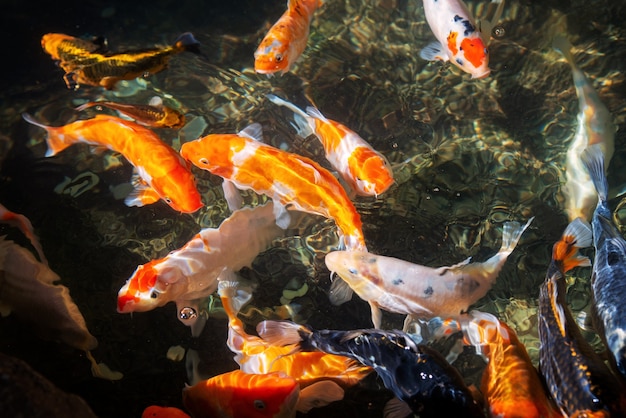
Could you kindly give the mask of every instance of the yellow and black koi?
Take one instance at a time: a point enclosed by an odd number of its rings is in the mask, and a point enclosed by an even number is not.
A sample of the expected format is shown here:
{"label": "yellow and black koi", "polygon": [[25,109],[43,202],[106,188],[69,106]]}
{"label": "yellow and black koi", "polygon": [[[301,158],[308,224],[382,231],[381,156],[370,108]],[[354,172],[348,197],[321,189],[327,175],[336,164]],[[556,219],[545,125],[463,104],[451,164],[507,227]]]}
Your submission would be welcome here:
{"label": "yellow and black koi", "polygon": [[99,56],[107,51],[107,42],[105,38],[99,37],[94,38],[91,41],[59,33],[48,33],[43,36],[41,40],[42,47],[54,60],[58,61],[60,66],[68,73],[78,67],[91,64],[97,61]]}
{"label": "yellow and black koi", "polygon": [[148,105],[138,104],[125,104],[107,101],[93,102],[88,102],[76,108],[77,111],[82,111],[88,108],[102,106],[112,109],[132,118],[138,123],[147,126],[159,128],[173,128],[177,129],[183,127],[185,123],[185,116],[180,112],[170,107],[164,106],[159,97],[155,97],[159,99],[157,104],[152,101]]}

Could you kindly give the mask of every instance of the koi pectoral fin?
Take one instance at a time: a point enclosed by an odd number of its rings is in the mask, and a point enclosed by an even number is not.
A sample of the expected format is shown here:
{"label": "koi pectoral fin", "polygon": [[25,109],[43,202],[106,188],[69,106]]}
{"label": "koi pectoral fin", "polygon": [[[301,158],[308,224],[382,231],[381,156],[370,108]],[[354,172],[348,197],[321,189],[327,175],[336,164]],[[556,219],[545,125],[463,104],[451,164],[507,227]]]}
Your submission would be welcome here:
{"label": "koi pectoral fin", "polygon": [[153,189],[146,185],[138,184],[124,200],[124,203],[128,206],[136,206],[140,207],[154,203],[160,200],[160,196]]}
{"label": "koi pectoral fin", "polygon": [[433,61],[437,60],[444,61],[448,61],[448,58],[443,49],[441,43],[437,41],[433,41],[427,45],[420,51],[419,56],[423,59],[429,61]]}

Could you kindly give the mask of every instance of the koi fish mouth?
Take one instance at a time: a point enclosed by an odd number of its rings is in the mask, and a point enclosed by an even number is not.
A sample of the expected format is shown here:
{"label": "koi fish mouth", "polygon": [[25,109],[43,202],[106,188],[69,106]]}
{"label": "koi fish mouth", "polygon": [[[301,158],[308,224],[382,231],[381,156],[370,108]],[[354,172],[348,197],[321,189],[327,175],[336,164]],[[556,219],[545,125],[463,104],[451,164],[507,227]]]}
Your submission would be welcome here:
{"label": "koi fish mouth", "polygon": [[117,303],[117,309],[118,313],[129,313],[133,311],[133,307],[135,303],[139,301],[139,298],[133,296],[127,295],[119,295]]}
{"label": "koi fish mouth", "polygon": [[484,73],[476,75],[477,74],[473,74],[472,77],[474,79],[483,79],[490,75],[491,70],[489,69],[487,69]]}

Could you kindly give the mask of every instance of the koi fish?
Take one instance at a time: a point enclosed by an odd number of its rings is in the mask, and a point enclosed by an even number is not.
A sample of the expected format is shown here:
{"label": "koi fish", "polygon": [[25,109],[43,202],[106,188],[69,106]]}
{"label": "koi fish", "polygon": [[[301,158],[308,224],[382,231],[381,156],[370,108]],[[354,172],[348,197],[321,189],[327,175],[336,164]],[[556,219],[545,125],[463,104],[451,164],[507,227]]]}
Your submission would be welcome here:
{"label": "koi fish", "polygon": [[48,264],[41,245],[37,236],[35,235],[33,226],[29,219],[25,216],[8,210],[4,205],[0,204],[0,222],[19,228],[22,233],[26,236],[37,253],[41,262],[42,263],[47,266]]}
{"label": "koi fish", "polygon": [[254,54],[255,60],[254,68],[257,73],[271,75],[277,72],[281,74],[287,73],[305,49],[308,39],[311,19],[314,13],[322,4],[322,0],[287,0],[287,10],[271,28],[261,42]]}
{"label": "koi fish", "polygon": [[340,123],[327,119],[316,107],[307,107],[305,112],[286,100],[270,94],[266,97],[277,105],[287,107],[295,113],[295,120],[301,137],[305,138],[314,133],[320,141],[325,151],[326,158],[343,179],[357,194],[367,196],[377,196],[385,192],[394,182],[393,173],[386,158],[376,151],[356,133]]}
{"label": "koi fish", "polygon": [[238,370],[219,375],[183,389],[183,404],[194,418],[212,418],[216,417],[233,418],[280,418],[295,417],[300,388],[295,379],[281,372],[277,372],[266,374],[248,374]]}
{"label": "koi fish", "polygon": [[173,407],[164,407],[153,405],[145,408],[142,414],[141,418],[191,418],[188,414],[181,410],[177,408]]}
{"label": "koi fish", "polygon": [[22,117],[28,122],[47,131],[46,141],[48,146],[46,157],[53,156],[75,143],[84,143],[101,148],[106,148],[121,153],[135,168],[135,189],[125,200],[126,206],[142,206],[164,200],[175,210],[186,213],[195,212],[203,206],[200,195],[195,185],[195,180],[188,165],[175,150],[165,143],[152,131],[133,122],[109,115],[97,115],[92,119],[76,121],[60,127],[47,126],[37,121],[29,114],[23,112]]}
{"label": "koi fish", "polygon": [[289,215],[285,206],[289,205],[297,210],[317,214],[333,219],[338,227],[343,245],[348,249],[366,251],[360,216],[343,188],[332,174],[310,159],[291,153],[286,152],[260,142],[262,136],[261,125],[255,123],[236,134],[212,134],[182,145],[181,155],[196,166],[233,183],[240,190],[251,189],[257,193],[267,195],[272,198],[278,226],[285,227],[289,221]]}
{"label": "koi fish", "polygon": [[42,48],[68,73],[78,67],[91,64],[97,61],[99,54],[106,52],[107,46],[107,41],[103,38],[95,38],[91,41],[86,40],[59,33],[50,33],[43,35],[41,41]]}
{"label": "koi fish", "polygon": [[390,390],[401,400],[408,404],[411,410],[422,418],[447,416],[464,417],[484,417],[482,410],[477,404],[458,371],[453,367],[435,350],[427,346],[416,344],[409,335],[399,331],[365,330],[344,331],[326,330],[313,330],[308,327],[288,321],[263,321],[257,327],[258,334],[270,344],[281,345],[297,344],[300,349],[305,351],[316,350],[352,358],[367,366],[372,367],[383,381],[386,388]]}
{"label": "koi fish", "polygon": [[[497,277],[508,257],[515,248],[522,234],[532,221],[532,217],[524,226],[516,222],[505,222],[503,229],[502,245],[499,252],[483,263],[470,263],[470,258],[456,265],[434,268],[415,264],[395,258],[356,251],[334,251],[327,254],[325,258],[326,265],[331,272],[335,272],[353,291],[370,304],[374,328],[380,328],[382,317],[381,309],[407,315],[404,326],[405,331],[413,320],[420,318],[430,318],[438,316],[445,318],[457,318],[474,303],[487,294]],[[335,280],[331,288],[331,303],[344,298],[340,291],[336,293],[337,283],[341,280]]]}
{"label": "koi fish", "polygon": [[[197,309],[198,301],[214,293],[218,286],[217,279],[224,269],[239,270],[245,266],[249,266],[259,253],[269,248],[272,240],[284,235],[284,230],[276,225],[272,202],[253,208],[244,208],[235,212],[217,228],[207,228],[202,230],[180,249],[171,252],[166,256],[139,266],[118,292],[117,311],[121,313],[140,312],[148,311],[166,304],[171,301],[175,301],[178,309],[192,305]],[[192,321],[184,320],[186,324],[195,326]]]}
{"label": "koi fish", "polygon": [[578,255],[578,249],[591,245],[591,232],[585,222],[579,218],[568,225],[560,241],[556,243],[553,249],[552,260],[544,282],[540,288],[539,305],[539,323],[538,328],[541,345],[539,364],[549,391],[563,415],[579,417],[615,417],[624,415],[626,403],[625,388],[581,334],[580,330],[566,304],[566,286],[564,276],[566,272],[578,266],[590,266],[589,258]]}
{"label": "koi fish", "polygon": [[[489,52],[487,47],[493,23],[478,31],[474,18],[462,0],[424,0],[423,4],[426,19],[437,40],[429,44],[420,51],[420,57],[429,61],[438,60],[451,62],[465,72],[471,74],[472,78],[485,78],[490,74],[489,61]],[[493,20],[499,19],[505,0],[501,0]]]}
{"label": "koi fish", "polygon": [[481,385],[481,391],[484,395],[490,417],[511,418],[559,418],[563,416],[543,390],[543,384],[524,346],[518,339],[514,331],[506,324],[500,321],[493,315],[477,311],[470,311],[471,320],[462,322],[462,328],[469,343],[473,345],[477,351],[488,359],[488,364],[483,374]]}
{"label": "koi fish", "polygon": [[626,377],[626,307],[623,300],[626,295],[626,242],[611,220],[611,211],[607,203],[608,184],[605,174],[604,159],[601,145],[595,144],[586,149],[581,156],[582,160],[590,175],[598,194],[598,203],[593,215],[592,223],[595,254],[591,284],[594,297],[594,308],[598,329],[612,355],[613,363],[622,375]]}
{"label": "koi fish", "polygon": [[159,97],[155,96],[148,105],[134,104],[125,104],[107,101],[92,102],[88,102],[76,108],[75,111],[82,111],[88,108],[102,106],[112,109],[132,118],[138,123],[147,126],[158,128],[172,128],[177,129],[183,127],[185,123],[185,116],[179,111],[163,105],[162,101]]}
{"label": "koi fish", "polygon": [[575,136],[568,149],[566,159],[566,182],[564,190],[566,201],[566,210],[571,222],[579,216],[590,221],[597,202],[597,194],[590,177],[581,160],[581,155],[587,147],[599,143],[604,154],[604,164],[607,169],[614,151],[614,135],[616,128],[612,122],[610,112],[601,101],[598,94],[591,83],[577,65],[571,53],[572,46],[564,36],[557,36],[553,42],[553,48],[562,54],[571,68],[574,84],[579,101],[578,127]]}
{"label": "koi fish", "polygon": [[67,72],[64,78],[69,89],[76,89],[82,84],[97,86],[101,86],[109,90],[113,89],[119,80],[131,80],[138,77],[145,77],[159,72],[166,68],[172,56],[185,51],[199,53],[199,43],[191,33],[187,32],[179,36],[172,45],[166,47],[109,54],[94,54],[95,61],[79,65]]}
{"label": "koi fish", "polygon": [[[320,352],[293,352],[293,347],[268,344],[261,338],[247,334],[243,323],[237,316],[242,306],[246,304],[251,298],[251,290],[239,284],[232,271],[229,275],[221,275],[218,286],[218,292],[222,301],[222,305],[229,319],[228,342],[228,347],[236,354],[235,359],[243,372],[261,374],[282,371],[295,378],[302,389],[320,381],[327,381],[338,382],[345,386],[353,386],[364,378],[373,369],[361,365],[348,357]],[[341,393],[343,399],[343,390],[338,387]],[[327,402],[335,400],[331,397]]]}

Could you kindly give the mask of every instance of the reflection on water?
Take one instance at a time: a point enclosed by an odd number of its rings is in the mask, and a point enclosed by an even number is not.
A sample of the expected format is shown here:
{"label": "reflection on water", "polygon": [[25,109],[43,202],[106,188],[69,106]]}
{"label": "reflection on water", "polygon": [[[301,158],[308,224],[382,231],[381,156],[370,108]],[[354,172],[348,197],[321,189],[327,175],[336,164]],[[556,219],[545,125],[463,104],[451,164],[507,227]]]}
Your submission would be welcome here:
{"label": "reflection on water", "polygon": [[[453,66],[424,62],[417,53],[432,37],[424,18],[421,2],[414,0],[328,0],[314,17],[308,47],[292,72],[272,79],[254,74],[252,54],[268,27],[284,9],[283,0],[267,6],[245,1],[247,20],[213,18],[211,26],[186,9],[170,16],[151,7],[159,23],[152,27],[115,16],[131,16],[121,5],[107,12],[107,25],[64,27],[64,32],[76,35],[102,30],[116,46],[133,47],[171,41],[179,32],[190,30],[200,40],[204,56],[183,54],[172,60],[168,69],[149,78],[121,83],[114,92],[85,86],[74,92],[65,89],[60,70],[39,52],[37,41],[22,48],[37,56],[46,79],[23,80],[0,95],[0,160],[2,164],[0,202],[32,219],[53,269],[60,274],[101,345],[93,354],[126,376],[120,382],[104,382],[91,378],[86,360],[69,348],[38,340],[11,317],[2,320],[2,351],[24,359],[65,390],[82,395],[99,416],[138,416],[148,404],[180,405],[180,392],[185,380],[184,365],[166,360],[167,348],[179,344],[200,351],[205,372],[211,376],[236,367],[225,344],[226,324],[222,314],[210,318],[201,339],[192,339],[171,305],[146,313],[123,315],[115,313],[117,291],[137,265],[181,247],[201,228],[216,227],[230,214],[222,194],[220,179],[200,170],[194,171],[206,206],[192,215],[176,214],[162,202],[143,208],[126,208],[122,202],[130,180],[130,166],[116,154],[94,154],[85,146],[72,146],[56,158],[44,159],[43,131],[26,125],[18,116],[25,110],[44,122],[57,126],[94,113],[94,108],[79,115],[71,109],[87,100],[111,100],[146,103],[155,95],[186,114],[188,123],[181,131],[159,130],[160,138],[176,147],[207,133],[236,132],[252,122],[261,122],[267,143],[311,158],[329,168],[318,140],[297,137],[290,111],[267,102],[265,95],[272,92],[302,107],[308,99],[329,118],[342,122],[365,138],[392,163],[397,183],[380,198],[355,198],[355,204],[362,217],[369,250],[428,266],[450,265],[469,257],[482,261],[499,250],[502,222],[536,217],[488,295],[475,306],[496,314],[515,329],[536,362],[539,348],[536,329],[538,288],[544,277],[552,245],[567,224],[562,191],[565,152],[576,130],[578,105],[568,64],[550,46],[554,34],[567,34],[573,45],[575,58],[611,112],[617,126],[616,151],[608,173],[610,185],[618,191],[626,181],[624,166],[626,29],[619,19],[626,11],[620,2],[553,1],[508,3],[490,48],[492,74],[484,80],[472,80]],[[338,245],[334,223],[311,215],[302,221],[302,235],[280,239],[241,274],[258,285],[251,305],[240,316],[251,327],[263,318],[292,317],[318,328],[369,328],[369,308],[357,298],[337,308],[328,303],[329,273],[324,264],[324,254]],[[346,393],[346,400],[308,415],[379,416],[389,396],[373,378]],[[567,295],[580,324],[599,347],[599,339],[590,331],[589,269],[578,270]],[[481,371],[469,349],[455,363],[471,382],[477,382]],[[624,204],[618,197],[611,201],[616,221],[623,230]],[[400,328],[403,317],[384,314],[383,328]],[[244,204],[255,206],[267,199],[245,191]],[[468,4],[476,16],[485,16],[487,2]],[[20,243],[14,232],[1,227],[0,231]],[[39,21],[42,35],[53,27]]]}

